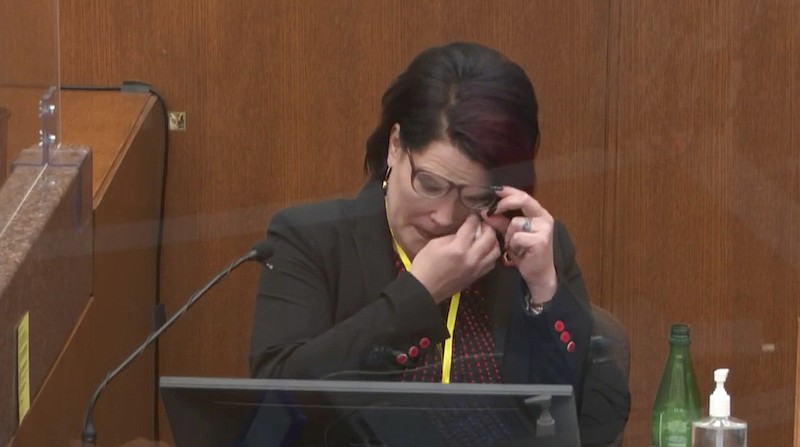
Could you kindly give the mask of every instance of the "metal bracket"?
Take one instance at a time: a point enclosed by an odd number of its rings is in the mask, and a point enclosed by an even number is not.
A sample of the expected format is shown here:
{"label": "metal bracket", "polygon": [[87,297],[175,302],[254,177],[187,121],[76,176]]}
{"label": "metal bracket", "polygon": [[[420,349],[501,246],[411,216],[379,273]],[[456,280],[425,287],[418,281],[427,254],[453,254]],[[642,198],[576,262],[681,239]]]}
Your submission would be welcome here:
{"label": "metal bracket", "polygon": [[49,163],[51,150],[55,150],[59,143],[57,139],[58,115],[58,111],[56,105],[58,89],[52,85],[39,101],[39,115],[41,122],[41,127],[39,131],[40,140],[39,144],[42,150],[42,165]]}

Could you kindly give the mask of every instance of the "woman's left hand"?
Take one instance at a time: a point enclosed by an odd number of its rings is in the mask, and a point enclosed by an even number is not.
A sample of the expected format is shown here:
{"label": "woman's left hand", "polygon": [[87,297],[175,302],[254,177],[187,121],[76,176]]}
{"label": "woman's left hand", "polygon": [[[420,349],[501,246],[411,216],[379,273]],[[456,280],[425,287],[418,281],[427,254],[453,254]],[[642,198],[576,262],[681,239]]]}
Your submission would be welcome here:
{"label": "woman's left hand", "polygon": [[[557,282],[553,254],[553,235],[554,219],[540,203],[524,191],[506,186],[497,192],[499,200],[493,214],[489,217],[486,212],[481,213],[488,224],[505,236],[505,245],[504,249],[519,270],[531,293],[532,300],[535,304],[547,302],[556,294]],[[503,213],[520,209],[522,215],[509,220]]]}

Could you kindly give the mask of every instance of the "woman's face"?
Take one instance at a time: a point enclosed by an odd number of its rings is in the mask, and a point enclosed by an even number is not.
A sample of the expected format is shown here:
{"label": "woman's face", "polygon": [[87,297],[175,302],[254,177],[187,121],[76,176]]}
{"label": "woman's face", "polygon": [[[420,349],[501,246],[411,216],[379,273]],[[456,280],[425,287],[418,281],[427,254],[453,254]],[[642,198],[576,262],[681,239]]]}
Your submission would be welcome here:
{"label": "woman's face", "polygon": [[[392,171],[388,183],[386,195],[387,218],[394,236],[411,259],[432,239],[456,232],[472,211],[461,203],[457,190],[453,188],[444,196],[437,198],[430,198],[420,195],[411,185],[412,166],[408,153],[401,143],[399,136],[399,125],[395,124],[390,135],[387,162]],[[458,149],[447,141],[438,140],[433,142],[421,151],[412,153],[414,167],[440,176],[458,185],[488,186],[488,173],[482,165],[470,159]]]}

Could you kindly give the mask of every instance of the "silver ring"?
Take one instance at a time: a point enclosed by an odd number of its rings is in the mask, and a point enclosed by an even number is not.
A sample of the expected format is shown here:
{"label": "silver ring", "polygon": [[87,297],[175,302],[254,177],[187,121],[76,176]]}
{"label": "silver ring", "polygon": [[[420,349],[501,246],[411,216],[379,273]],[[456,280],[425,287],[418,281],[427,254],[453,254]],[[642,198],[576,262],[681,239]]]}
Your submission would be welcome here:
{"label": "silver ring", "polygon": [[531,232],[531,226],[532,220],[530,217],[526,217],[522,225],[521,230],[524,232]]}

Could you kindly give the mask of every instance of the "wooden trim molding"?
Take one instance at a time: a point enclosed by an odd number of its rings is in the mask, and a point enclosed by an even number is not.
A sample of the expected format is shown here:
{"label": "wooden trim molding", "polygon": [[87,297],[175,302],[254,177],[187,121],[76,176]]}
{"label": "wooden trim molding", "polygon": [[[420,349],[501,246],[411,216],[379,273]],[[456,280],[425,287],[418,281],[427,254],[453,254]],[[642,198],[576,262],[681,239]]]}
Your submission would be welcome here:
{"label": "wooden trim molding", "polygon": [[797,326],[797,357],[795,365],[796,372],[795,387],[795,410],[794,433],[794,447],[800,447],[800,317],[798,317]]}

